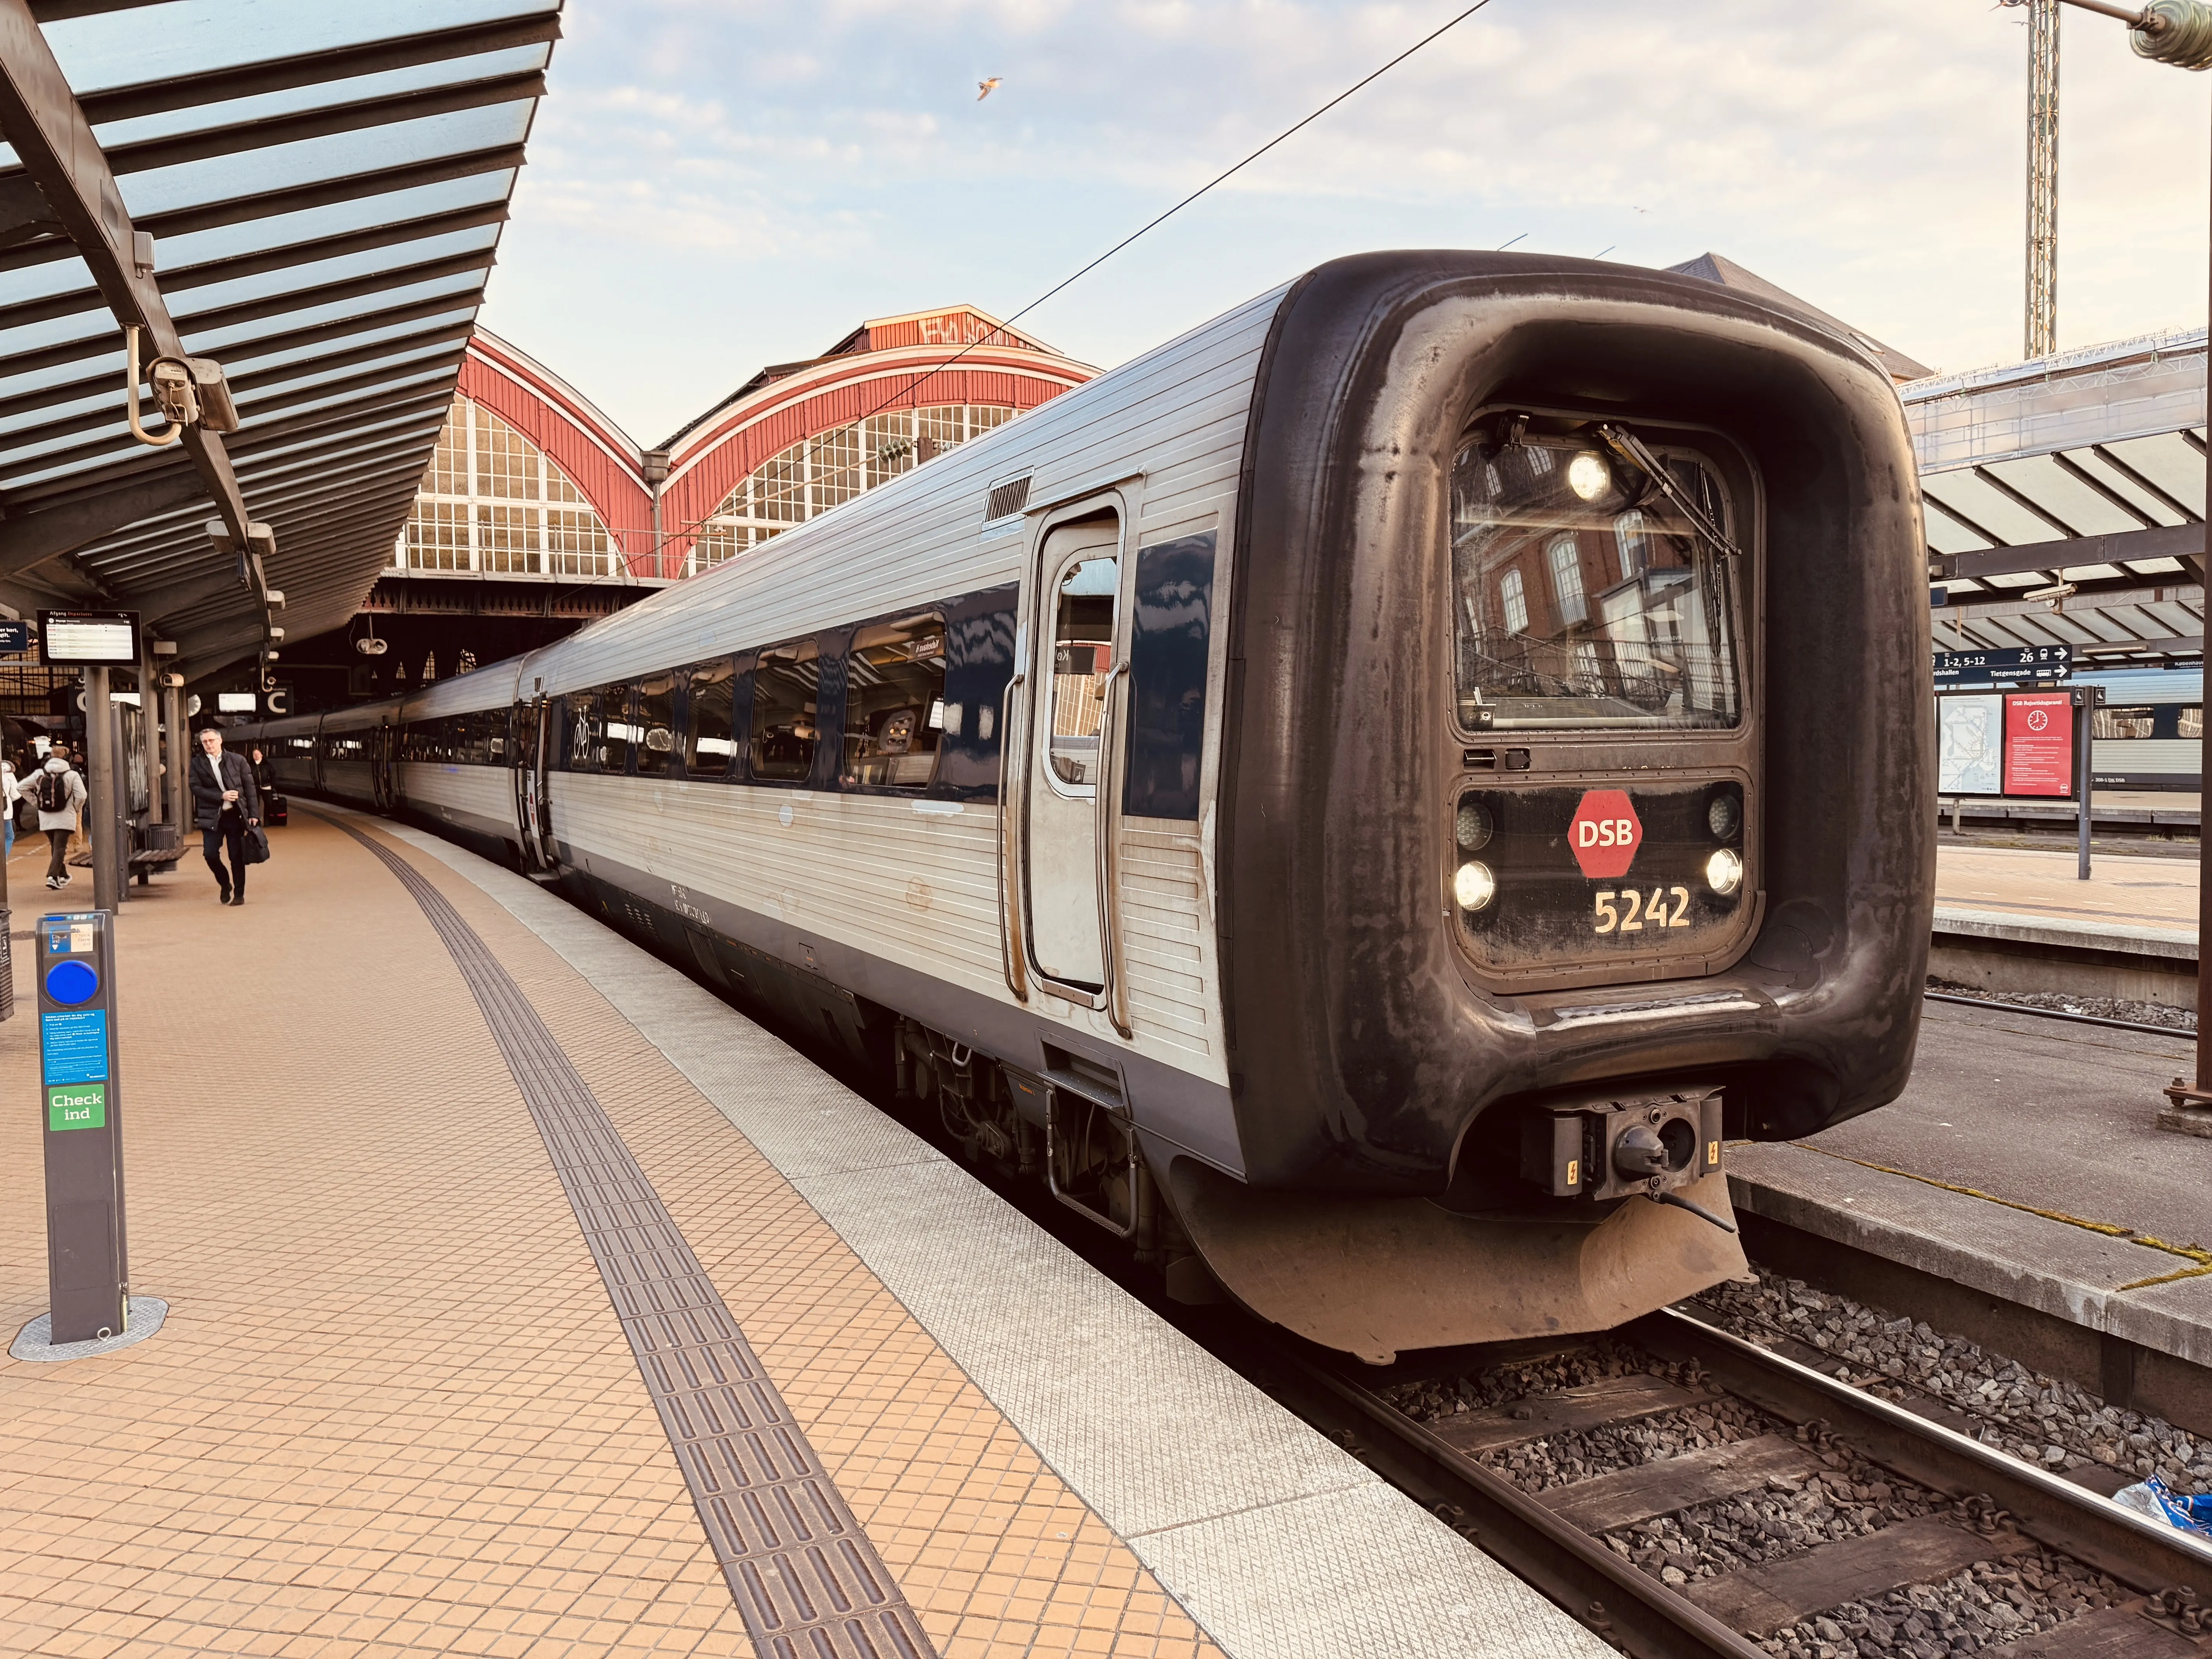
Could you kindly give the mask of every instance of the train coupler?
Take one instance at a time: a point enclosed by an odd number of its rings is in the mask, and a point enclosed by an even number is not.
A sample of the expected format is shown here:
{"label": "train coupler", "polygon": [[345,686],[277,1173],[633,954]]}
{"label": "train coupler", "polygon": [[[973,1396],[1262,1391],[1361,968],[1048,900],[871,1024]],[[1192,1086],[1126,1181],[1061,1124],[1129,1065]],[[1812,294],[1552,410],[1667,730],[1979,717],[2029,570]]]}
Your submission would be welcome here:
{"label": "train coupler", "polygon": [[1522,1178],[1553,1197],[1604,1201],[1640,1194],[1657,1199],[1721,1170],[1723,1091],[1716,1088],[1678,1090],[1662,1096],[1626,1097],[1547,1106],[1530,1110],[1522,1121],[1521,1170]]}

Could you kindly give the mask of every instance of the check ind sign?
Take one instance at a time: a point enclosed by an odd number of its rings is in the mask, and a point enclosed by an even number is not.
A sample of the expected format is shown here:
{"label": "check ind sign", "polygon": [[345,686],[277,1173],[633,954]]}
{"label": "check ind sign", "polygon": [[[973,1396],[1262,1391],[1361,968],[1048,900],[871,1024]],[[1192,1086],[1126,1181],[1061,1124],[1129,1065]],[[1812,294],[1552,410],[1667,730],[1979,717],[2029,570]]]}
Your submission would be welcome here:
{"label": "check ind sign", "polygon": [[82,1085],[49,1086],[46,1091],[49,1129],[53,1132],[106,1127],[106,1085],[103,1082]]}

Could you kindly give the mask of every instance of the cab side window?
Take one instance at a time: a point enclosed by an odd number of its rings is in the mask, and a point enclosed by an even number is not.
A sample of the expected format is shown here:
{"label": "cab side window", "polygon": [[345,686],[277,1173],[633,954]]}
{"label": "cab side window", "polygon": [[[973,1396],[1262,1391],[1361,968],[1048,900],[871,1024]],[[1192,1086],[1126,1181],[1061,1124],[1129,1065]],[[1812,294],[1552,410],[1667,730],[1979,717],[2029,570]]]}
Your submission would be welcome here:
{"label": "cab side window", "polygon": [[856,631],[847,659],[844,738],[841,782],[848,786],[923,789],[933,777],[945,716],[946,635],[943,616],[932,612]]}
{"label": "cab side window", "polygon": [[761,651],[753,678],[750,770],[755,781],[803,782],[811,775],[818,735],[817,724],[822,665],[816,643],[810,640]]}
{"label": "cab side window", "polygon": [[675,743],[677,676],[672,672],[643,678],[635,686],[634,712],[635,769],[640,776],[664,775],[669,771]]}
{"label": "cab side window", "polygon": [[738,682],[734,659],[723,659],[688,670],[687,719],[684,732],[684,771],[690,778],[720,780],[730,775],[736,754],[736,692]]}

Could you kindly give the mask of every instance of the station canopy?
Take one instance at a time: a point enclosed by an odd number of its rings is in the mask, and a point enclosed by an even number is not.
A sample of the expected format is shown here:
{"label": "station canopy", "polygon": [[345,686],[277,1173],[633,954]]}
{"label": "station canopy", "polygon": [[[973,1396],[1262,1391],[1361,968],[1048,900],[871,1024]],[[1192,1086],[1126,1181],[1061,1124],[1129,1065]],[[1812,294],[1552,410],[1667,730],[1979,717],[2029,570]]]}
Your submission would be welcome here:
{"label": "station canopy", "polygon": [[[387,561],[447,414],[560,26],[558,0],[0,0],[0,598],[19,609],[88,605],[137,611],[173,665],[196,677],[347,623]],[[156,356],[217,362],[238,419],[227,431],[218,412],[164,447],[149,447],[128,424],[126,326],[139,330],[143,424],[154,437],[164,428],[142,373]]]}

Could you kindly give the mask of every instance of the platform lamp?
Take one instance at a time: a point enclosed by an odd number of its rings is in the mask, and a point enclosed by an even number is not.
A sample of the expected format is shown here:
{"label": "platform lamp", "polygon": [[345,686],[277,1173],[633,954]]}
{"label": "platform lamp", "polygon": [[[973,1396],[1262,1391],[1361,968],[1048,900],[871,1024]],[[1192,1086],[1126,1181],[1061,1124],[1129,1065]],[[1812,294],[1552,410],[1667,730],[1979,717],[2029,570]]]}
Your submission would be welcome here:
{"label": "platform lamp", "polygon": [[[2117,19],[2130,26],[2130,44],[2138,56],[2172,66],[2199,71],[2212,68],[2212,4],[2206,0],[2154,0],[2139,9],[2106,3],[2102,0],[2062,0],[2065,3]],[[2162,1122],[2162,1126],[2201,1130],[2212,1118],[2212,983],[2202,969],[2203,942],[2212,934],[2212,865],[2205,856],[2212,843],[2200,822],[2199,971],[2197,977],[2197,1045],[2194,1081],[2179,1079],[2164,1091],[2172,1104],[2166,1117],[2185,1119],[2186,1122]],[[2199,574],[2200,582],[2212,584],[2212,455],[2208,455],[2206,539]],[[2212,775],[2212,722],[2203,722],[2200,764],[2200,800],[2204,776]],[[2208,310],[2208,362],[2212,362],[2212,310]]]}

